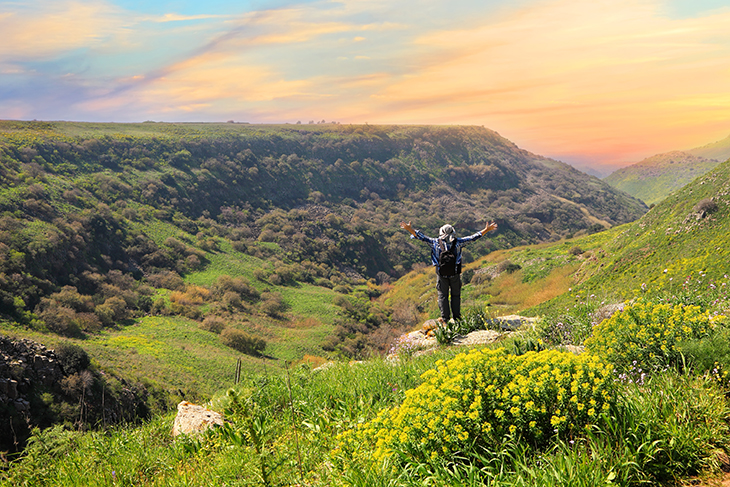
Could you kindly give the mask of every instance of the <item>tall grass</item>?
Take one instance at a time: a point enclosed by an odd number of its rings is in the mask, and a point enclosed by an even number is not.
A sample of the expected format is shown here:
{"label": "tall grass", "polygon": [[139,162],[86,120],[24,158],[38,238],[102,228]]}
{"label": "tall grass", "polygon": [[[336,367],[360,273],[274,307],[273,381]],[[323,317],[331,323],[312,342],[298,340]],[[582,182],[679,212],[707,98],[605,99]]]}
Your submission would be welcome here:
{"label": "tall grass", "polygon": [[621,383],[619,405],[608,413],[610,419],[580,438],[552,442],[548,447],[537,451],[509,437],[473,452],[480,460],[476,463],[459,454],[431,461],[407,462],[392,458],[379,464],[332,456],[336,435],[375,417],[382,410],[399,405],[409,390],[421,383],[421,373],[434,367],[436,361],[454,356],[450,349],[439,355],[403,361],[397,365],[381,361],[336,365],[315,371],[303,366],[292,369],[288,381],[285,374],[264,374],[248,377],[236,388],[214,396],[213,408],[226,411],[229,425],[196,438],[171,438],[172,415],[159,416],[139,428],[126,427],[83,433],[56,428],[35,433],[23,457],[0,474],[0,485],[16,486],[219,485],[258,486],[293,485],[372,486],[551,486],[642,485],[671,482],[704,472],[717,471],[722,453],[730,446],[729,412],[724,393],[712,379],[685,375],[669,370],[642,383]]}

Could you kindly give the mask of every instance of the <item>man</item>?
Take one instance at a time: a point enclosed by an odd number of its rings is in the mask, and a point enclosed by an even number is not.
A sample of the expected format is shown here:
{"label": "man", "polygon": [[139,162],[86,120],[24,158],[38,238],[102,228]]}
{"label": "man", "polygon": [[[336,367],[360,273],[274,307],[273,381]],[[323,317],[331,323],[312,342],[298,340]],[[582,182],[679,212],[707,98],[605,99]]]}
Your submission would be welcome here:
{"label": "man", "polygon": [[[410,223],[401,222],[400,226],[411,234],[411,238],[415,238],[428,243],[431,247],[431,257],[432,265],[436,267],[437,281],[438,303],[442,321],[449,322],[451,314],[455,320],[461,319],[460,306],[461,278],[461,248],[468,243],[477,239],[497,228],[497,224],[493,222],[488,222],[484,229],[468,237],[457,238],[453,226],[448,224],[441,227],[439,233],[439,238],[428,237],[419,230],[415,230]],[[449,306],[449,292],[452,296]]]}

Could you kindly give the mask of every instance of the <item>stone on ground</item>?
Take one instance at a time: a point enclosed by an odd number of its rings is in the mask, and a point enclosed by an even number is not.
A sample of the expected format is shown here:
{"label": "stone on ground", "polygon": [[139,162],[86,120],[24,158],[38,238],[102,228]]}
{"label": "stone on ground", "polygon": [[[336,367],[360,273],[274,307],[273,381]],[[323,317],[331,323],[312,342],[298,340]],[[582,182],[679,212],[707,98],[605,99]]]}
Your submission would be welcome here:
{"label": "stone on ground", "polygon": [[191,403],[183,400],[178,406],[178,413],[174,421],[172,433],[174,437],[181,434],[192,435],[198,434],[203,432],[214,425],[223,425],[224,419],[220,413],[210,410],[202,406]]}

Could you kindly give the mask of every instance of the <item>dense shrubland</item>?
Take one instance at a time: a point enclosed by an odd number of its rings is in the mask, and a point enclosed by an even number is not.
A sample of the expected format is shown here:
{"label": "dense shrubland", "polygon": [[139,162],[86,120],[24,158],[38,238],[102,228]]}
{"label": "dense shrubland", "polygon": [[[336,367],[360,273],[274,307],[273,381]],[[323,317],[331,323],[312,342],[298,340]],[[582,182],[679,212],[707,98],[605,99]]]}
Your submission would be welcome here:
{"label": "dense shrubland", "polygon": [[[74,336],[150,312],[171,312],[197,317],[194,308],[180,302],[154,304],[155,285],[205,268],[210,254],[229,241],[236,250],[271,262],[255,278],[275,286],[305,282],[345,291],[364,278],[387,283],[426,258],[426,250],[410,243],[398,230],[398,220],[409,219],[428,232],[450,220],[463,234],[477,230],[489,218],[500,222],[500,234],[470,247],[467,258],[515,244],[547,240],[592,229],[597,218],[609,225],[630,221],[643,213],[641,204],[564,165],[529,154],[486,129],[466,128],[338,126],[328,129],[230,127],[170,125],[102,126],[53,123],[2,122],[0,129],[0,177],[4,188],[0,194],[0,312],[13,319]],[[178,228],[178,235],[163,236],[150,231],[158,221]],[[80,294],[72,307],[51,296],[64,292]],[[238,307],[238,299],[228,294],[227,307]],[[264,299],[261,304],[275,314],[277,309]],[[593,219],[588,219],[581,208],[587,208]],[[250,293],[240,299],[251,304]]]}

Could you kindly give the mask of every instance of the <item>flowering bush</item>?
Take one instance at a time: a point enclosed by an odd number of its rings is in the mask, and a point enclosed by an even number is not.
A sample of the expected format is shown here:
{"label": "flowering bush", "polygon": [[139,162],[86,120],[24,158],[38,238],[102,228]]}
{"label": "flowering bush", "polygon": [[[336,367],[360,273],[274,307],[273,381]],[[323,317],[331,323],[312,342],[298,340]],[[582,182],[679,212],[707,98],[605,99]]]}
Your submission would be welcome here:
{"label": "flowering bush", "polygon": [[639,299],[596,326],[591,337],[586,340],[585,345],[587,349],[613,364],[621,372],[625,372],[637,364],[649,368],[676,364],[680,355],[676,347],[680,341],[707,337],[715,327],[717,322],[725,318],[721,316],[712,316],[697,306],[665,303],[657,304],[643,299]]}
{"label": "flowering bush", "polygon": [[377,461],[396,453],[418,460],[434,460],[457,453],[468,455],[471,448],[485,447],[509,435],[521,437],[535,447],[543,446],[555,434],[564,438],[572,438],[599,421],[602,412],[609,409],[614,399],[612,368],[593,356],[586,354],[580,356],[558,351],[529,352],[520,356],[508,354],[504,349],[492,350],[475,350],[460,354],[447,362],[437,361],[437,369],[423,373],[424,384],[405,392],[405,401],[398,407],[381,412],[374,420],[340,436],[338,450],[363,455],[362,445],[369,443],[374,451],[372,457]]}

